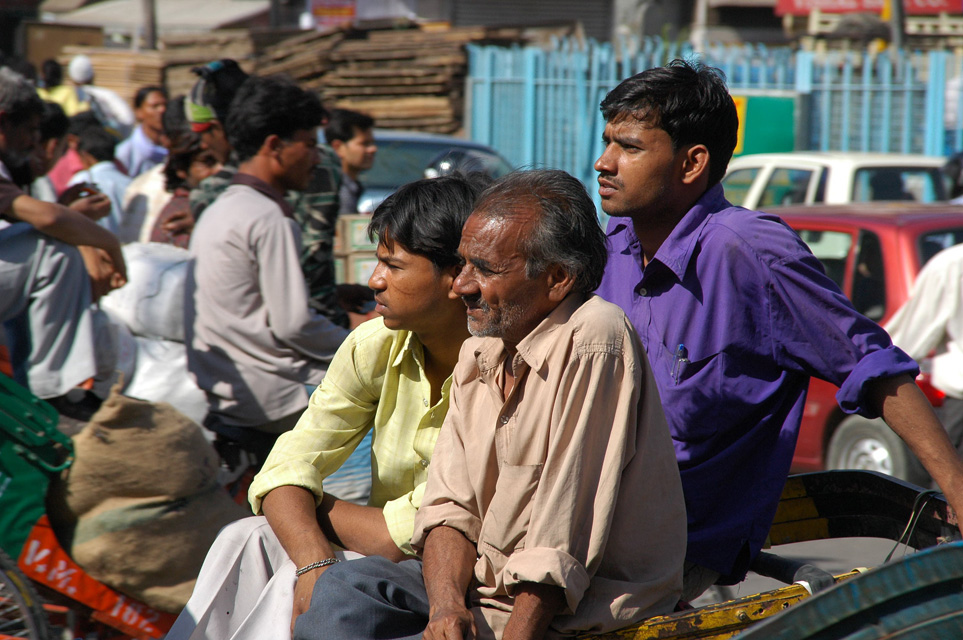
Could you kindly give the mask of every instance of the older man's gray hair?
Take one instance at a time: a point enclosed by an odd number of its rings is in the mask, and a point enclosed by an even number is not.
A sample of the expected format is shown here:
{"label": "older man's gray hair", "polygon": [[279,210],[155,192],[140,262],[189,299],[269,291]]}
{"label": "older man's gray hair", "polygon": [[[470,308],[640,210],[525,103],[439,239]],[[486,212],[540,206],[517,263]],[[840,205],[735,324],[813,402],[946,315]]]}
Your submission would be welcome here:
{"label": "older man's gray hair", "polygon": [[8,67],[0,67],[0,111],[5,113],[12,121],[19,121],[33,114],[41,115],[43,107],[43,103],[34,86],[30,81],[20,74]]}
{"label": "older man's gray hair", "polygon": [[600,284],[607,260],[606,239],[598,221],[596,208],[582,183],[564,171],[539,169],[513,172],[499,179],[483,192],[475,209],[478,215],[497,218],[521,213],[534,205],[538,214],[533,230],[524,247],[527,256],[526,275],[533,278],[555,264],[562,266],[574,279],[574,291],[586,294],[592,293]]}

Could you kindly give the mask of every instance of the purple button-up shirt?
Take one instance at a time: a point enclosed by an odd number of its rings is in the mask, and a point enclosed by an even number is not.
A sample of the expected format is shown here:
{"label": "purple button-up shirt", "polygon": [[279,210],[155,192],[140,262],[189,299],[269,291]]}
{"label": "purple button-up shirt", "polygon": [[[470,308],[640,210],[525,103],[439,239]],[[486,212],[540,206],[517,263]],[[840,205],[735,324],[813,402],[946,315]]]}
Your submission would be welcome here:
{"label": "purple button-up shirt", "polygon": [[725,200],[722,187],[716,184],[684,216],[645,268],[638,238],[629,218],[613,218],[609,225],[609,260],[598,294],[623,308],[637,329],[650,360],[674,442],[688,513],[688,560],[717,571],[732,581],[740,581],[766,538],[791,464],[810,376],[823,378],[841,387],[836,399],[845,412],[876,417],[865,392],[870,380],[919,372],[914,361],[893,345],[880,326],[856,312],[800,238],[776,216],[735,207]]}

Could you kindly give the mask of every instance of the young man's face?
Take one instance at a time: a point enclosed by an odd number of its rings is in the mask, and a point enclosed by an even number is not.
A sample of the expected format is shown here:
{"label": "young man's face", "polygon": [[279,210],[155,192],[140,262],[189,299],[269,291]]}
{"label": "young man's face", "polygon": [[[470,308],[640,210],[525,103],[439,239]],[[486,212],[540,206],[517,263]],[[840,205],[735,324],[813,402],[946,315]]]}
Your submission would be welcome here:
{"label": "young man's face", "polygon": [[212,121],[208,127],[200,132],[201,142],[203,147],[210,150],[215,156],[219,163],[223,164],[227,163],[231,153],[231,145],[221,124],[217,121]]}
{"label": "young man's face", "polygon": [[338,141],[332,147],[340,158],[345,171],[356,173],[370,169],[373,165],[377,149],[374,139],[372,129],[363,129],[353,128],[354,134],[352,138],[344,142]]}
{"label": "young man's face", "polygon": [[214,174],[221,169],[221,165],[213,153],[208,149],[199,152],[193,157],[187,171],[177,171],[181,178],[192,188],[196,187],[202,180]]}
{"label": "young man's face", "polygon": [[607,123],[603,133],[605,149],[594,165],[599,174],[598,181],[603,210],[610,216],[630,217],[635,221],[658,220],[663,216],[668,200],[681,182],[682,160],[685,151],[674,152],[671,137],[662,129],[628,116]]}
{"label": "young man's face", "polygon": [[286,189],[299,191],[305,189],[310,181],[314,167],[320,162],[320,155],[317,145],[316,128],[297,130],[290,139],[281,141],[283,145],[278,154],[278,159],[282,172],[278,180]]}
{"label": "young man's face", "polygon": [[456,269],[439,269],[429,258],[409,251],[399,243],[389,237],[377,249],[378,263],[367,285],[375,292],[376,312],[383,317],[385,326],[394,330],[408,330],[418,333],[432,330],[443,316],[443,308],[452,305],[449,294]]}
{"label": "young man's face", "polygon": [[534,223],[534,214],[527,213],[501,218],[488,218],[474,212],[465,223],[458,251],[465,263],[454,284],[453,291],[462,298],[467,307],[469,332],[474,336],[499,337],[512,344],[516,344],[534,329],[556,304],[549,299],[550,284],[546,273],[529,278],[526,272],[528,256],[524,250],[525,239],[531,235]]}
{"label": "young man's face", "polygon": [[136,117],[146,127],[156,131],[162,131],[162,119],[167,107],[167,100],[163,93],[155,91],[149,94],[141,105],[135,112]]}

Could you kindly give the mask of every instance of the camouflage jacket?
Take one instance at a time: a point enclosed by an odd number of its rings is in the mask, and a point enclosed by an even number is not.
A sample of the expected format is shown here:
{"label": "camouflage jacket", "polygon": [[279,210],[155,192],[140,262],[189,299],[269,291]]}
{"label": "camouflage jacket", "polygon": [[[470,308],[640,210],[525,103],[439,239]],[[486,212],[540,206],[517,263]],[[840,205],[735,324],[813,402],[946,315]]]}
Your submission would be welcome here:
{"label": "camouflage jacket", "polygon": [[[349,323],[347,314],[338,303],[335,284],[334,257],[334,238],[339,206],[338,193],[342,179],[339,157],[326,145],[319,145],[321,161],[316,167],[309,185],[303,192],[289,191],[285,198],[294,207],[294,216],[302,231],[302,250],[300,261],[309,293],[311,307],[337,324],[347,328]],[[205,208],[227,189],[237,171],[237,165],[229,164],[216,174],[202,181],[190,194],[190,209],[196,221]]]}

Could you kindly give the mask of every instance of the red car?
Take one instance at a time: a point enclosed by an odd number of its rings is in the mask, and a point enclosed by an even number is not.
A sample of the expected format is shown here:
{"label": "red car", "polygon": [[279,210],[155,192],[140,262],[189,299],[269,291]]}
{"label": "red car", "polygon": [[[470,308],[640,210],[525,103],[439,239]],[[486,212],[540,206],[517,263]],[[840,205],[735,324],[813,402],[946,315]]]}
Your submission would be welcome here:
{"label": "red car", "polygon": [[[826,206],[793,206],[774,209],[801,237],[822,262],[827,272],[861,313],[882,325],[907,299],[916,275],[927,260],[944,248],[963,242],[963,206],[893,202]],[[793,461],[793,472],[843,468],[876,470],[924,486],[929,484],[928,475],[899,437],[880,420],[871,420],[842,412],[835,400],[836,386],[821,380],[812,379]],[[943,394],[929,385],[924,372],[917,382],[935,407],[942,403]]]}

